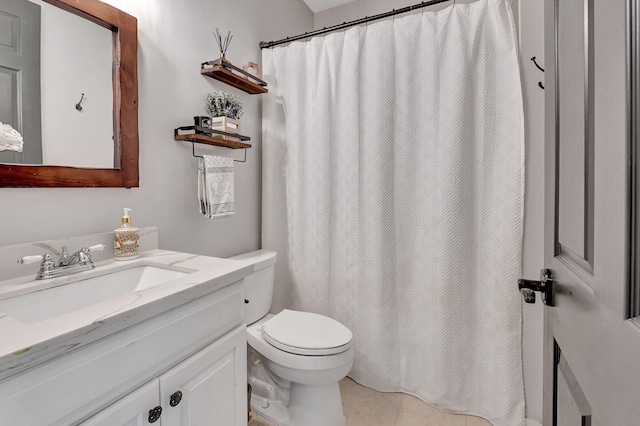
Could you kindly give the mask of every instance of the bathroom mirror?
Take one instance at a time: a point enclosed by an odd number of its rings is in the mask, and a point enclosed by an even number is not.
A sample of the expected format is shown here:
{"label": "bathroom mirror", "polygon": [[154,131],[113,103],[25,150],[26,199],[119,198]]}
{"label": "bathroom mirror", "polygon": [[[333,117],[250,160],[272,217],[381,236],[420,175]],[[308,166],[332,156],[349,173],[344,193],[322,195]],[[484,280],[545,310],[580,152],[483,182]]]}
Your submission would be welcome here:
{"label": "bathroom mirror", "polygon": [[[135,18],[109,5],[96,0],[43,0],[48,3],[85,20],[73,28],[76,38],[89,38],[89,34],[98,34],[98,38],[104,46],[105,36],[100,32],[104,30],[111,49],[107,48],[108,57],[101,62],[106,69],[86,69],[87,73],[94,76],[110,77],[111,82],[106,80],[108,96],[100,96],[103,102],[101,124],[108,127],[99,132],[96,126],[86,127],[83,132],[75,132],[77,139],[74,143],[90,150],[77,156],[97,156],[99,150],[111,157],[96,166],[89,167],[41,165],[0,164],[0,186],[23,187],[138,187],[137,66],[137,22]],[[94,103],[80,103],[81,93],[77,93],[71,109],[78,103],[80,108],[91,106],[93,114],[98,108],[97,96],[93,96]],[[90,144],[94,139],[111,139],[100,147]],[[59,54],[58,68],[72,65]],[[55,135],[57,139],[65,139],[65,130]],[[62,85],[64,79],[73,80],[67,74],[59,77]],[[66,46],[78,51],[78,47],[69,41]],[[88,22],[97,29],[80,28]],[[70,146],[57,149],[72,151],[77,148]],[[50,71],[45,67],[43,57],[42,75]],[[77,115],[83,111],[72,109]],[[68,131],[69,139],[74,140]],[[109,103],[105,107],[105,98]]]}

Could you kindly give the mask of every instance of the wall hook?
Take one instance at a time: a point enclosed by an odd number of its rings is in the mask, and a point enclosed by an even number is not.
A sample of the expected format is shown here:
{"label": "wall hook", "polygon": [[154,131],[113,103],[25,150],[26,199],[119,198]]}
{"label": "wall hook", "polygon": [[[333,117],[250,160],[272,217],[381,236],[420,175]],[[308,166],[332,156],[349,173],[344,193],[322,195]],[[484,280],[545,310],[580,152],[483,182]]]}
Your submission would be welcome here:
{"label": "wall hook", "polygon": [[[545,72],[544,68],[541,67],[536,61],[536,57],[534,56],[530,58],[532,59],[531,60],[534,64],[540,71]],[[539,87],[544,90],[545,88],[542,82],[538,82],[538,87]]]}
{"label": "wall hook", "polygon": [[84,94],[83,92],[81,98],[79,101],[75,106],[76,110],[81,111],[83,110],[83,106],[82,108],[81,103],[83,102]]}
{"label": "wall hook", "polygon": [[545,72],[544,68],[541,67],[536,61],[537,58],[534,56],[530,58],[532,59],[531,60],[540,71]]}

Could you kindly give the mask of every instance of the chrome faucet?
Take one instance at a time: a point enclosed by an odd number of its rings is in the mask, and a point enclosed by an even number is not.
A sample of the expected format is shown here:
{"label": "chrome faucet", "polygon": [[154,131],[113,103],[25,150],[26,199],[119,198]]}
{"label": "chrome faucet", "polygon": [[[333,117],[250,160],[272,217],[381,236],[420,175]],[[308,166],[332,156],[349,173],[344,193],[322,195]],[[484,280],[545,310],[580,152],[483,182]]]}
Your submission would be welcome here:
{"label": "chrome faucet", "polygon": [[67,251],[67,247],[62,247],[62,252],[55,262],[52,253],[46,253],[43,255],[25,256],[17,261],[21,264],[28,264],[40,261],[40,269],[35,280],[40,280],[58,277],[89,270],[94,268],[90,253],[96,251],[101,251],[106,247],[102,244],[82,248],[69,256]]}

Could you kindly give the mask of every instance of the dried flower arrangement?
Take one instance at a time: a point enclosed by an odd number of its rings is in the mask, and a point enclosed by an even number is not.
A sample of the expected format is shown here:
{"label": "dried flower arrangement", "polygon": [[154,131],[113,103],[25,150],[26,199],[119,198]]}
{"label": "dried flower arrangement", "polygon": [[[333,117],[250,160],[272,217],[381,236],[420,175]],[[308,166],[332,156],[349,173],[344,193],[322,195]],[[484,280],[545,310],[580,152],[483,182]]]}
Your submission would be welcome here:
{"label": "dried flower arrangement", "polygon": [[226,117],[234,119],[240,119],[243,114],[243,108],[242,103],[239,97],[235,95],[222,91],[214,91],[213,93],[209,93],[204,96],[204,106],[207,112],[213,117]]}

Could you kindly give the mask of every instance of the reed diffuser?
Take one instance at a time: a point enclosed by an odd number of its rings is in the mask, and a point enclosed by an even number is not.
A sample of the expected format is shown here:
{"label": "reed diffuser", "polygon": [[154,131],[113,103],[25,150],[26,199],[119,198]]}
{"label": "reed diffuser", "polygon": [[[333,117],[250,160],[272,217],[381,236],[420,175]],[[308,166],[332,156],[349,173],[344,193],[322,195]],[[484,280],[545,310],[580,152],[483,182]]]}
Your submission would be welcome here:
{"label": "reed diffuser", "polygon": [[226,52],[228,48],[233,37],[229,30],[227,36],[223,39],[217,26],[214,35],[220,51],[220,59],[224,62],[228,62],[225,57]]}

